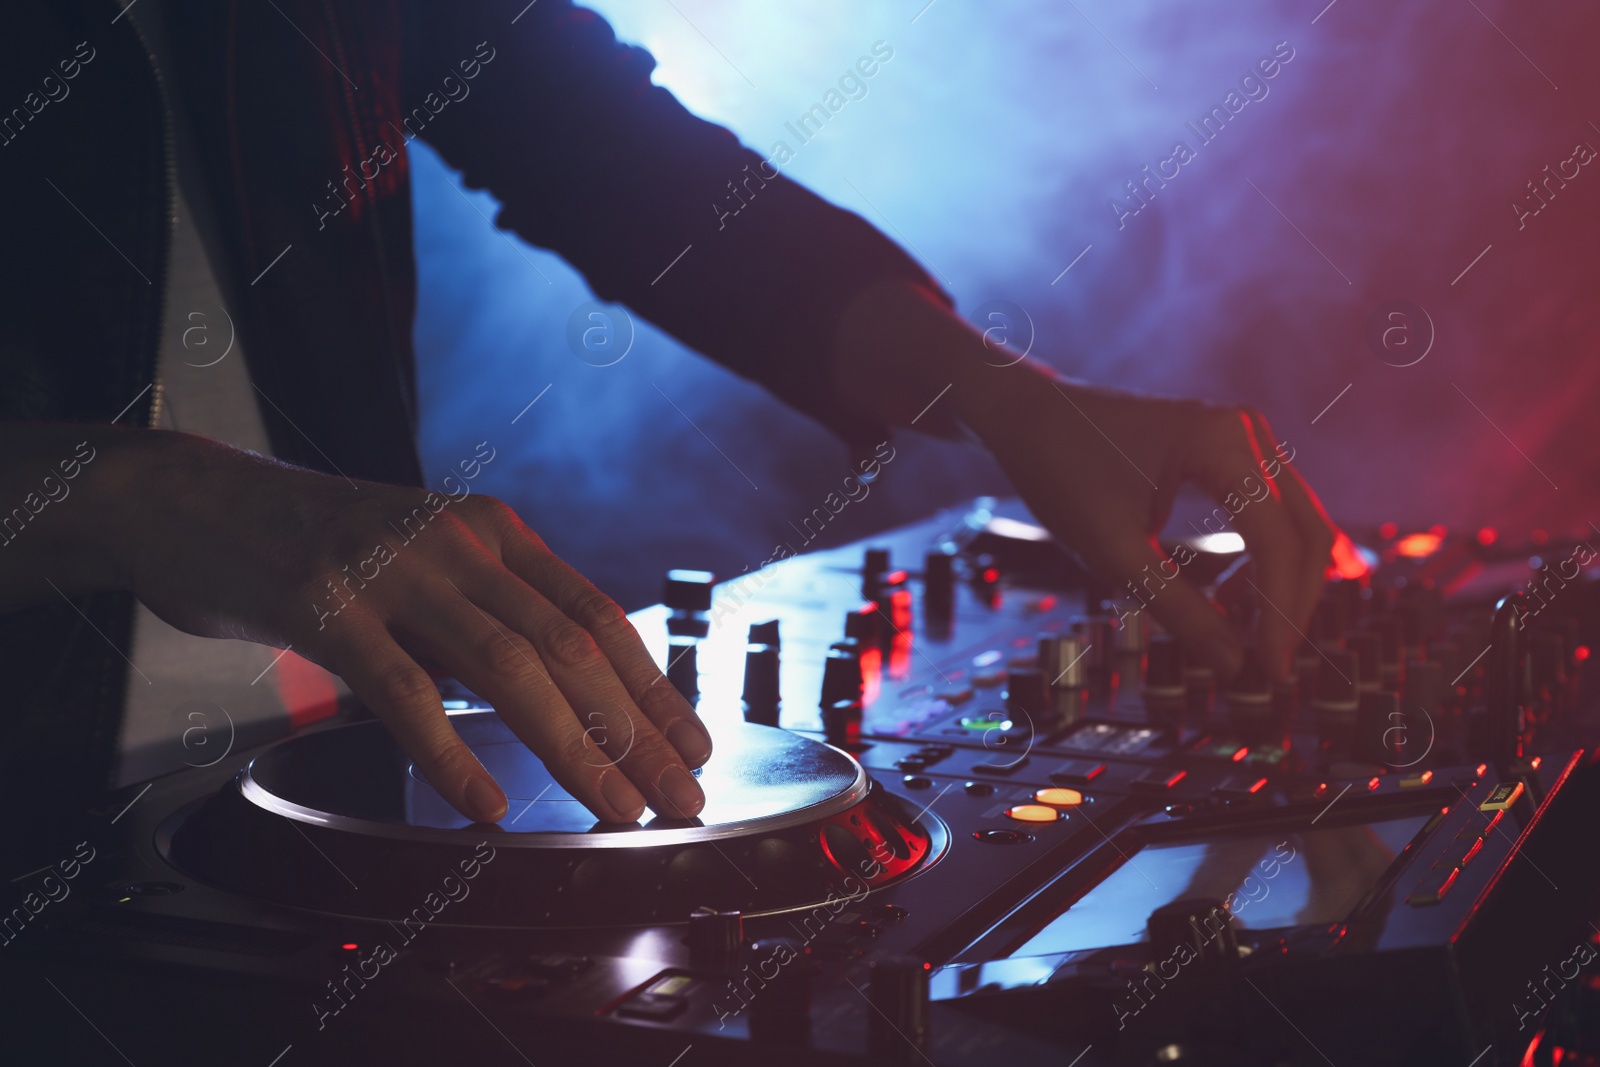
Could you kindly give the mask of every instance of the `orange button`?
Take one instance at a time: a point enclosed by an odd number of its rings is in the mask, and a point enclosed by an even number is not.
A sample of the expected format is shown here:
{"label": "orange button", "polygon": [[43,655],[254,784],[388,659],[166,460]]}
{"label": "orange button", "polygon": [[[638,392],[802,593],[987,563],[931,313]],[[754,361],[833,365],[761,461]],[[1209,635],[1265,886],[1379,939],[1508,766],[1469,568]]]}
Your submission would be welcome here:
{"label": "orange button", "polygon": [[1037,790],[1033,795],[1033,799],[1040,804],[1062,807],[1069,807],[1078,805],[1083,802],[1083,794],[1076,789],[1052,787]]}
{"label": "orange button", "polygon": [[1048,823],[1056,821],[1061,818],[1061,814],[1056,808],[1040,804],[1020,804],[1007,809],[1005,813],[1008,817],[1019,821],[1035,823]]}

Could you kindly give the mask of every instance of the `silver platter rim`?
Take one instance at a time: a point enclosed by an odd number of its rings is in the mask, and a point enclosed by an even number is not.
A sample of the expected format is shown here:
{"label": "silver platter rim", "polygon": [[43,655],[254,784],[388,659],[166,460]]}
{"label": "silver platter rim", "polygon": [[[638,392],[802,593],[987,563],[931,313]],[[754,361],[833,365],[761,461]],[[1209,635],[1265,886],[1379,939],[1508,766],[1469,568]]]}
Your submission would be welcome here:
{"label": "silver platter rim", "polygon": [[474,832],[473,824],[455,829],[409,826],[323,812],[283,799],[256,780],[252,773],[256,758],[239,771],[236,781],[240,794],[255,807],[301,823],[372,837],[466,847],[469,842],[488,841],[497,848],[552,849],[633,848],[666,847],[716,841],[778,831],[821,820],[855,806],[867,797],[871,784],[865,768],[849,753],[811,737],[805,739],[842,755],[855,767],[855,777],[850,786],[835,796],[807,807],[741,822],[656,829],[620,829],[612,832],[502,831],[497,824]]}

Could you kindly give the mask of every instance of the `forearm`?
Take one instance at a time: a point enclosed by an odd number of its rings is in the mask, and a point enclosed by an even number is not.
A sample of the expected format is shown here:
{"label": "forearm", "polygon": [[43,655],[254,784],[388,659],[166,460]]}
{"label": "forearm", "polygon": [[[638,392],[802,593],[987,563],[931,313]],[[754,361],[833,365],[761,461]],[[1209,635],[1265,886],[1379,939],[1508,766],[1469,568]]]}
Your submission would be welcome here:
{"label": "forearm", "polygon": [[130,455],[151,432],[106,426],[51,423],[0,423],[0,607],[0,611],[9,611],[54,599],[59,595],[126,587],[114,545],[127,523],[127,507],[138,480],[130,477]]}
{"label": "forearm", "polygon": [[1040,378],[1052,376],[1042,365],[990,343],[929,290],[904,279],[889,279],[864,288],[846,308],[837,329],[828,369],[834,394],[850,414],[951,439],[966,437],[963,427],[987,442],[1000,432],[1011,414],[1011,404],[1036,394]]}

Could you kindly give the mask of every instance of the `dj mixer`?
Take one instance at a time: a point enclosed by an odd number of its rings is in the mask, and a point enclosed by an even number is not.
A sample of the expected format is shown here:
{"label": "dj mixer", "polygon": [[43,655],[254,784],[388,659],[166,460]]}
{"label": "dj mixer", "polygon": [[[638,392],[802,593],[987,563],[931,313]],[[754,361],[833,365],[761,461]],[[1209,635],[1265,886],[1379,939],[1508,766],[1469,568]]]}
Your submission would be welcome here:
{"label": "dj mixer", "polygon": [[[717,750],[699,773],[708,804],[697,819],[597,825],[480,700],[445,687],[452,721],[511,799],[500,825],[467,824],[372,720],[358,715],[112,795],[62,840],[76,876],[70,894],[5,928],[6,1062],[235,1063],[808,1064],[1494,1064],[1599,1062],[1600,830],[1600,701],[1588,651],[1600,640],[1600,590],[1587,541],[1387,529],[1359,537],[1345,577],[1328,585],[1297,651],[1293,681],[1274,685],[1256,665],[1221,681],[1151,619],[1160,581],[1114,590],[1088,576],[1015,505],[985,499],[858,545],[795,557],[721,583],[705,572],[671,571],[662,604],[631,616],[660,665],[707,722]],[[1225,588],[1247,562],[1235,537],[1210,535],[1167,546],[1186,553],[1185,577]],[[1233,601],[1238,624],[1272,606]]]}

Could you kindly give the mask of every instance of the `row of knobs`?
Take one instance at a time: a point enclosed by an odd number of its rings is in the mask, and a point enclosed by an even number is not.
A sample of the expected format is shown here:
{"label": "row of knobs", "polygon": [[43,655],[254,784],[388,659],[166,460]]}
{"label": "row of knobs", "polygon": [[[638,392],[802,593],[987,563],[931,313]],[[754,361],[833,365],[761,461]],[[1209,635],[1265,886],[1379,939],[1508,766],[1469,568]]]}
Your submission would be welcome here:
{"label": "row of knobs", "polygon": [[[810,1045],[812,957],[808,944],[793,938],[771,938],[745,942],[741,912],[702,908],[690,915],[688,939],[691,965],[699,971],[732,976],[742,971],[759,976],[749,1006],[750,1035],[757,1042],[803,1046]],[[929,1025],[929,962],[916,956],[884,955],[869,963],[868,1051],[871,1056],[896,1061],[924,1060]]]}
{"label": "row of knobs", "polygon": [[[831,646],[824,665],[820,703],[825,735],[829,743],[848,748],[859,746],[864,682],[863,658],[873,650],[885,651],[896,641],[908,641],[912,628],[908,574],[892,569],[888,549],[876,547],[867,549],[861,574],[864,606],[846,615],[844,638]],[[699,699],[698,640],[708,635],[714,575],[705,571],[669,570],[663,590],[663,604],[669,609],[667,678],[691,704]],[[781,643],[777,619],[751,625],[747,643],[742,701],[747,722],[778,726],[781,700],[780,673]],[[954,610],[955,557],[943,551],[928,552],[924,572],[924,609],[931,626],[947,625]]]}
{"label": "row of knobs", "polygon": [[[1397,763],[1411,717],[1461,710],[1456,686],[1467,660],[1458,642],[1435,640],[1443,613],[1437,593],[1423,588],[1407,589],[1376,610],[1371,603],[1374,592],[1357,582],[1334,582],[1324,593],[1296,662],[1304,702],[1321,737],[1355,757]],[[1115,685],[1116,674],[1141,675],[1144,704],[1157,719],[1211,688],[1210,672],[1187,661],[1177,640],[1166,634],[1147,636],[1139,618],[1096,615],[1075,624],[1074,633],[1041,635],[1034,665],[1014,665],[1005,676],[1006,711],[1040,729],[1070,726],[1084,705],[1083,694]],[[1503,605],[1495,624],[1496,653],[1484,667],[1489,678],[1473,758],[1516,759],[1526,736],[1528,705],[1542,694],[1547,708],[1556,705],[1573,669],[1576,638],[1571,625],[1542,626],[1522,633],[1514,607]],[[882,655],[909,638],[912,624],[907,574],[893,569],[887,548],[868,548],[861,574],[864,606],[846,615],[843,639],[830,646],[824,664],[819,707],[828,743],[851,750],[860,744],[865,656]],[[699,571],[671,571],[662,598],[670,610],[668,679],[692,702],[698,699],[697,640],[708,634],[713,575]],[[776,619],[749,627],[742,701],[747,721],[776,726],[780,715],[780,638]],[[1293,688],[1274,687],[1258,660],[1248,659],[1244,669],[1223,687],[1235,726],[1267,734],[1284,725],[1296,700]],[[924,561],[923,616],[931,628],[948,622],[954,609],[956,572],[952,554],[933,550]]]}
{"label": "row of knobs", "polygon": [[[826,741],[849,750],[860,746],[866,656],[885,656],[896,643],[908,642],[913,626],[908,575],[894,568],[887,548],[867,548],[861,573],[863,606],[846,614],[843,638],[830,646],[824,661],[819,703]],[[1144,628],[1122,624],[1107,615],[1080,622],[1073,634],[1046,634],[1039,637],[1035,666],[1013,666],[1005,675],[1006,712],[1037,727],[1059,728],[1075,721],[1087,691],[1108,686],[1121,661],[1144,658]],[[697,640],[708,633],[713,575],[699,571],[671,571],[662,598],[670,610],[667,678],[691,703],[698,699]],[[779,723],[781,644],[777,619],[751,625],[747,644],[742,700],[746,721],[775,726]],[[955,607],[957,574],[954,554],[935,549],[924,558],[922,616],[932,631],[950,627]],[[1147,692],[1179,691],[1196,668],[1184,666],[1174,642],[1158,637],[1150,644]],[[998,580],[994,567],[979,562],[972,579],[977,586],[994,586]]]}

